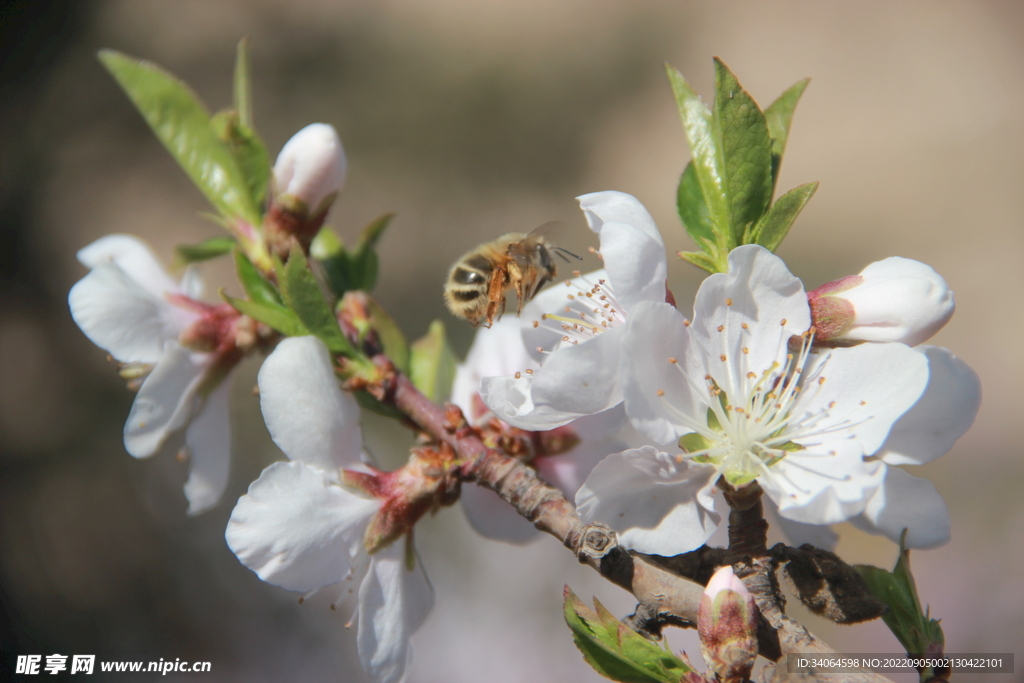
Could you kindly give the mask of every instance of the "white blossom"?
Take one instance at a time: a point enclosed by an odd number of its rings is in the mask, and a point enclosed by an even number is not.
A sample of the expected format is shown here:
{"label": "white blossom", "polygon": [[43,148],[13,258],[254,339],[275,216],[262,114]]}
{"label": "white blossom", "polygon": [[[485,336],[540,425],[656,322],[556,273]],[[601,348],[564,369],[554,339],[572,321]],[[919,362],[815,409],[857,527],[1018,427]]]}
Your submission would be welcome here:
{"label": "white blossom", "polygon": [[193,270],[189,270],[179,284],[168,275],[144,241],[129,235],[108,235],[77,252],[79,262],[92,269],[69,293],[70,314],[88,338],[126,366],[124,374],[143,379],[124,429],[125,449],[136,458],[152,457],[176,431],[183,430],[190,457],[190,473],[185,489],[190,515],[201,512],[216,504],[226,487],[230,462],[229,385],[222,376],[231,366],[221,367],[222,356],[216,351],[197,351],[180,343],[190,326],[217,309],[197,301],[203,286]]}
{"label": "white blossom", "polygon": [[[666,303],[642,303],[631,311],[624,338],[626,414],[638,431],[662,445],[679,443],[684,452],[671,455],[649,447],[611,456],[598,465],[576,498],[583,519],[605,522],[621,532],[624,542],[640,551],[671,555],[691,550],[703,543],[718,524],[712,493],[720,476],[737,489],[756,479],[786,520],[821,526],[855,518],[888,533],[886,514],[910,527],[934,512],[941,498],[904,500],[898,505],[884,495],[885,487],[905,485],[905,474],[888,466],[941,455],[972,421],[977,405],[976,379],[965,365],[945,374],[934,355],[899,343],[864,344],[850,348],[812,351],[809,309],[803,287],[778,258],[757,245],[739,247],[730,254],[730,271],[708,277],[697,294],[692,323]],[[934,369],[943,407],[937,411],[928,392],[930,364]],[[948,431],[936,426],[938,413],[963,415]],[[899,449],[906,442],[921,443],[918,454],[910,457]]]}
{"label": "white blossom", "polygon": [[286,195],[301,200],[310,214],[316,214],[325,209],[324,203],[331,201],[343,186],[347,168],[347,162],[341,142],[334,128],[330,124],[314,123],[305,127],[295,134],[283,147],[275,163],[273,171],[277,196]]}
{"label": "white blossom", "polygon": [[898,257],[891,257],[868,265],[860,274],[828,283],[808,293],[818,341],[848,340],[853,341],[900,342],[910,345],[921,344],[941,329],[953,315],[955,307],[953,295],[943,278],[930,266],[914,260]]}
{"label": "white blossom", "polygon": [[633,196],[619,192],[598,192],[577,198],[592,230],[600,236],[600,252],[605,268],[554,286],[539,294],[523,311],[524,340],[529,350],[540,349],[544,364],[532,373],[488,378],[481,383],[481,397],[500,419],[514,426],[530,430],[548,429],[566,424],[581,416],[595,414],[613,407],[623,400],[620,364],[625,321],[633,308],[643,302],[663,302],[666,298],[666,261],[663,241],[650,214]]}
{"label": "white blossom", "polygon": [[[451,402],[460,407],[470,423],[479,426],[495,416],[480,398],[480,384],[483,379],[494,376],[527,376],[539,368],[540,364],[527,353],[522,338],[519,320],[505,316],[488,328],[479,328],[465,360],[457,369],[452,388]],[[611,436],[625,423],[622,408],[576,419],[561,429],[570,429],[580,442],[569,451],[552,455],[540,454],[532,462],[542,479],[559,489],[571,500],[597,462],[609,454],[622,449],[623,445]],[[487,538],[518,544],[530,542],[543,535],[510,505],[489,489],[479,486],[463,485],[460,498],[465,514],[474,529]]]}
{"label": "white blossom", "polygon": [[367,529],[384,501],[343,485],[344,470],[364,471],[358,406],[353,398],[339,388],[326,347],[315,337],[300,337],[283,340],[262,365],[258,379],[263,414],[272,438],[290,459],[267,467],[234,508],[225,534],[228,545],[242,563],[264,580],[287,589],[306,593],[331,586],[340,594],[352,586],[357,592],[357,643],[360,660],[371,678],[382,683],[401,681],[412,653],[410,638],[425,620],[433,604],[433,590],[412,547],[398,541],[369,555],[365,545]]}

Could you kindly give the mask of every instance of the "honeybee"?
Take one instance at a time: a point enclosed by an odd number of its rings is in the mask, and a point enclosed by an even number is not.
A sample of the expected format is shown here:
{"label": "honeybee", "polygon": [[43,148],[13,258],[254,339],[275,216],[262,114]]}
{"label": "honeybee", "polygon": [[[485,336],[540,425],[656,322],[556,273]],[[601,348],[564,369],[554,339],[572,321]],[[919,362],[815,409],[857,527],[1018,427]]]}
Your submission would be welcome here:
{"label": "honeybee", "polygon": [[444,295],[447,306],[453,315],[464,318],[476,327],[483,319],[488,327],[504,313],[506,288],[513,287],[517,297],[517,316],[521,313],[522,307],[546,284],[556,277],[556,268],[552,256],[554,252],[567,261],[565,254],[581,258],[564,249],[552,246],[545,239],[544,232],[557,223],[547,223],[528,234],[508,233],[491,242],[479,246],[467,252],[454,263],[448,274]]}

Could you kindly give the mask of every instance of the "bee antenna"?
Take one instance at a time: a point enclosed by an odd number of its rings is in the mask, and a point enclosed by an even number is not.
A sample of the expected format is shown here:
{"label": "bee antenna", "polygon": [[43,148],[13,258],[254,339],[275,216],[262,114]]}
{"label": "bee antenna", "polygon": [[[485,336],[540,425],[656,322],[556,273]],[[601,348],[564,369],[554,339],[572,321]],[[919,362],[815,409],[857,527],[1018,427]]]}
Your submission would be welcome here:
{"label": "bee antenna", "polygon": [[562,247],[553,247],[553,249],[564,261],[569,262],[569,259],[563,254],[567,254],[578,260],[582,260],[582,257]]}

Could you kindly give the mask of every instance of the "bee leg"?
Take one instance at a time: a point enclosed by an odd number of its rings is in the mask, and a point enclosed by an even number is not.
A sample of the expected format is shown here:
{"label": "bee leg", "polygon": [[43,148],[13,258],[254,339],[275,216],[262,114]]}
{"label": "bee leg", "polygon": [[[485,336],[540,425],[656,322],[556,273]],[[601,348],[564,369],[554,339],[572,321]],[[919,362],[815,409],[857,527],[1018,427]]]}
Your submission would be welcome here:
{"label": "bee leg", "polygon": [[488,289],[488,303],[486,309],[486,320],[489,326],[495,319],[499,319],[504,312],[505,299],[504,292],[507,282],[507,274],[501,269],[495,268],[492,273]]}

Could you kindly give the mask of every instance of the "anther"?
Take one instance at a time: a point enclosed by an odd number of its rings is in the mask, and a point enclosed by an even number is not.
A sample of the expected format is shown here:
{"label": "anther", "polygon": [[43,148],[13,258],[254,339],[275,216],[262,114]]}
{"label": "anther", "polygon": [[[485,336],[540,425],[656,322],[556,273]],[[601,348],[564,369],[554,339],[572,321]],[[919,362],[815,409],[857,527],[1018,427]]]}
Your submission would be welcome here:
{"label": "anther", "polygon": [[521,377],[521,372],[518,372],[518,370],[515,374],[515,379],[520,379]]}
{"label": "anther", "polygon": [[657,392],[656,392],[659,397],[663,397],[665,394],[664,390],[660,389],[658,389]]}
{"label": "anther", "polygon": [[692,323],[688,320],[684,319],[684,327],[689,327],[691,324]]}
{"label": "anther", "polygon": [[860,404],[861,406],[866,405],[866,401],[862,400],[861,399]]}
{"label": "anther", "polygon": [[742,329],[746,330],[750,328],[749,327],[747,323],[743,322],[741,325]]}
{"label": "anther", "polygon": [[724,362],[728,359],[727,358],[726,354],[721,354],[720,356],[720,360]]}
{"label": "anther", "polygon": [[534,371],[532,369],[529,369],[525,370],[526,374],[532,375]]}
{"label": "anther", "polygon": [[538,328],[539,324],[539,321],[535,320],[533,322],[533,326],[534,328]]}
{"label": "anther", "polygon": [[788,319],[784,318],[780,321],[780,325],[783,326],[787,325]]}
{"label": "anther", "polygon": [[747,347],[742,347],[742,349],[741,349],[744,354],[749,354],[749,348]]}
{"label": "anther", "polygon": [[727,306],[732,306],[733,303],[731,298],[726,298],[725,302]]}
{"label": "anther", "polygon": [[724,325],[720,325],[717,327],[717,331],[720,332],[724,331]]}
{"label": "anther", "polygon": [[671,357],[668,359],[671,364],[677,364],[678,362],[678,361],[675,357]]}
{"label": "anther", "polygon": [[818,383],[819,385],[823,385],[827,379],[823,376],[818,379]]}

